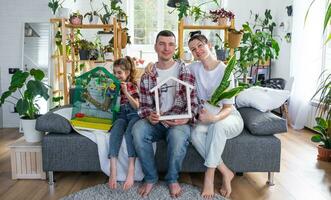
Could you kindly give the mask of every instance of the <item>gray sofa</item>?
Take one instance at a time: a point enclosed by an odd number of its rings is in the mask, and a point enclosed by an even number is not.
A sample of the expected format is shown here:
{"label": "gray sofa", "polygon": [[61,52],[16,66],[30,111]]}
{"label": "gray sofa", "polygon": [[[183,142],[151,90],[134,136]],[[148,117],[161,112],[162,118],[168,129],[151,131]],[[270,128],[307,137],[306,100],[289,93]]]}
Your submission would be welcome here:
{"label": "gray sofa", "polygon": [[[222,158],[229,168],[238,173],[251,172],[268,172],[268,184],[273,186],[273,174],[280,171],[280,167],[281,145],[280,141],[274,134],[286,132],[287,128],[286,120],[275,115],[269,112],[265,113],[259,111],[253,108],[240,108],[239,110],[244,120],[245,127],[240,135],[227,141]],[[53,129],[48,127],[38,128],[44,131],[48,131],[44,129],[49,129],[49,133],[43,137],[42,146],[43,170],[48,173],[49,183],[53,185],[53,172],[64,171],[77,171],[82,172],[101,171],[97,150],[97,145],[85,137],[78,134],[73,131],[69,133],[58,133]],[[202,158],[191,144],[189,145],[185,159],[182,166],[182,172],[205,172],[204,162]],[[166,144],[163,140],[157,143],[156,159],[159,172],[163,172],[167,170],[166,159]],[[37,119],[37,125],[56,123],[56,120],[48,120],[45,124],[45,119]]]}

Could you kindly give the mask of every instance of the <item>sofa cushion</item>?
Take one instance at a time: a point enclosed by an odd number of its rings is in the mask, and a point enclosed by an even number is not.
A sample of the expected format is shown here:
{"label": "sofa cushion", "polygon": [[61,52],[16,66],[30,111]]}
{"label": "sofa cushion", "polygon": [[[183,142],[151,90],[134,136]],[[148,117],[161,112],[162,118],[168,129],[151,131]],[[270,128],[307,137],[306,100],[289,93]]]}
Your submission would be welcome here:
{"label": "sofa cushion", "polygon": [[281,118],[275,115],[270,112],[262,112],[254,108],[251,108],[248,107],[244,108],[239,108],[238,110],[240,113],[244,121],[244,126],[249,130],[251,134],[256,135],[270,135],[285,132],[287,132],[287,123],[286,119]]}
{"label": "sofa cushion", "polygon": [[36,122],[36,130],[46,132],[64,133],[66,134],[70,133],[72,130],[71,124],[70,123],[67,119],[60,115],[52,112],[49,112],[44,115],[39,117]]}

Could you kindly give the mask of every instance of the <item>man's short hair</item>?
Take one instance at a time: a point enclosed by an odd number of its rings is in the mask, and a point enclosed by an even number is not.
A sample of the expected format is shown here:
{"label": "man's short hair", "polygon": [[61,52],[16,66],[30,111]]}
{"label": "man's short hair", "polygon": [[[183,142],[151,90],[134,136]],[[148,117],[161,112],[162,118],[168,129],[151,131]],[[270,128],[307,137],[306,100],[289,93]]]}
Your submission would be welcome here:
{"label": "man's short hair", "polygon": [[163,30],[159,32],[156,38],[155,44],[156,42],[157,44],[157,41],[160,36],[169,37],[174,37],[176,41],[176,38],[173,32],[168,30]]}

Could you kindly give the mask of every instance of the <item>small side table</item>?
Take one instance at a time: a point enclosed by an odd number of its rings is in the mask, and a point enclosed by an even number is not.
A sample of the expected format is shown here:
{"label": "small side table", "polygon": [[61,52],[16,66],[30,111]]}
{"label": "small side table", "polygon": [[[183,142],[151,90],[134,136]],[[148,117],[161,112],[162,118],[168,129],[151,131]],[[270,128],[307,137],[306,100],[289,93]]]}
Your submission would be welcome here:
{"label": "small side table", "polygon": [[21,137],[11,144],[9,146],[11,154],[11,163],[12,175],[12,179],[46,179],[46,174],[42,168],[42,159],[41,142],[29,143],[25,141],[24,137]]}

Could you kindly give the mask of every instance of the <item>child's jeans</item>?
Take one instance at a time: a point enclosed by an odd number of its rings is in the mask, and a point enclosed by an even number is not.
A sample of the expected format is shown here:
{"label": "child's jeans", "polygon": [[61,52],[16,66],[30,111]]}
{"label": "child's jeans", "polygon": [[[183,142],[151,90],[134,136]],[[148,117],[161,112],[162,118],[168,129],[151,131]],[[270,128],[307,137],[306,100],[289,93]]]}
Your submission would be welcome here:
{"label": "child's jeans", "polygon": [[109,158],[114,157],[118,157],[120,147],[122,142],[123,136],[125,137],[128,154],[129,157],[136,157],[136,152],[134,148],[133,142],[133,138],[131,133],[132,129],[132,127],[139,118],[139,117],[136,110],[128,103],[126,104],[122,104],[120,108],[120,111],[117,118],[112,127],[110,133],[109,148],[109,152],[108,156]]}

